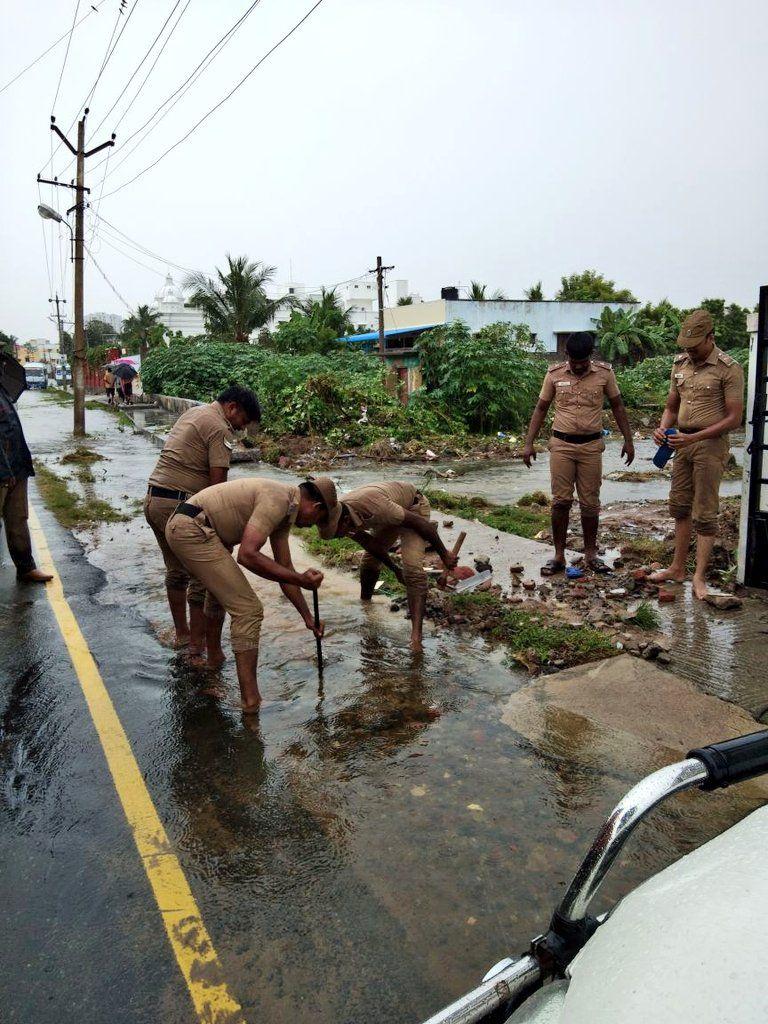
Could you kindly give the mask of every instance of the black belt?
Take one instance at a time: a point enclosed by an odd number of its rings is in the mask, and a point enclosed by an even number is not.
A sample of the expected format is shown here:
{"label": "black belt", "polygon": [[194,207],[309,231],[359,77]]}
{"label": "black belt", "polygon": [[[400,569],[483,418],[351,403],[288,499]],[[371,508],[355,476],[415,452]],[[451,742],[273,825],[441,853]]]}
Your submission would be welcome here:
{"label": "black belt", "polygon": [[175,511],[175,514],[182,514],[195,519],[203,510],[202,508],[193,504],[185,502],[181,502]]}
{"label": "black belt", "polygon": [[692,434],[697,433],[701,430],[706,428],[686,428],[678,427],[678,432],[684,434]]}
{"label": "black belt", "polygon": [[569,443],[580,444],[599,439],[602,437],[602,432],[587,434],[571,434],[562,432],[557,430],[552,430],[552,436]]}
{"label": "black belt", "polygon": [[149,485],[148,490],[149,497],[158,497],[170,499],[181,502],[185,501],[188,496],[188,492],[180,490],[176,490],[154,485]]}

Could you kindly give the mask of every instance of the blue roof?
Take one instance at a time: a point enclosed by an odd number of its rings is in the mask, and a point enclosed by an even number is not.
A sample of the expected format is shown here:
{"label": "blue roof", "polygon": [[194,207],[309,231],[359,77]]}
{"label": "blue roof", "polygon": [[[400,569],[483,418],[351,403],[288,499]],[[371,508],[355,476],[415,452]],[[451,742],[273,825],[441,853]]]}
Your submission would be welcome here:
{"label": "blue roof", "polygon": [[[440,325],[434,324],[432,325],[421,325],[412,327],[384,330],[385,338],[427,330]],[[379,336],[378,330],[361,334],[349,335],[336,339],[340,341],[353,342],[357,342],[373,340],[378,340]]]}

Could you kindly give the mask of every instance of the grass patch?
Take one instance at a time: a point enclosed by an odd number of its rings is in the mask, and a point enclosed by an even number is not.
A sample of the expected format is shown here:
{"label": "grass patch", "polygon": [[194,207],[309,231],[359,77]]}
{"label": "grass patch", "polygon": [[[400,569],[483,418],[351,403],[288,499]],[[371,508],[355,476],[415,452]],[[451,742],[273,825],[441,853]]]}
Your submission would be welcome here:
{"label": "grass patch", "polygon": [[518,507],[540,506],[548,509],[550,505],[550,500],[546,493],[540,490],[522,495],[516,503]]}
{"label": "grass patch", "polygon": [[135,430],[135,424],[131,418],[118,408],[96,400],[89,400],[85,402],[85,409],[92,411],[100,411],[108,413],[116,418],[119,428],[128,427]]}
{"label": "grass patch", "polygon": [[657,609],[648,601],[644,600],[640,604],[635,612],[633,619],[634,623],[640,628],[646,630],[657,630],[661,625],[661,617]]}
{"label": "grass patch", "polygon": [[82,499],[69,488],[67,481],[41,463],[35,462],[37,484],[44,502],[60,524],[68,529],[83,529],[104,522],[124,522],[129,518],[119,512],[108,502],[96,498]]}
{"label": "grass patch", "polygon": [[603,633],[589,626],[572,627],[565,624],[547,624],[541,621],[541,615],[513,608],[490,592],[455,595],[451,600],[453,608],[474,618],[477,613],[488,622],[489,615],[492,625],[490,631],[491,637],[504,643],[513,655],[525,655],[526,664],[532,661],[544,663],[562,660],[570,665],[578,664],[616,655],[617,651],[612,642]]}
{"label": "grass patch", "polygon": [[667,559],[669,552],[669,543],[663,540],[626,534],[616,534],[616,541],[623,556],[636,558],[642,562],[662,562]]}
{"label": "grass patch", "polygon": [[63,389],[52,387],[48,387],[43,391],[43,395],[46,400],[62,405],[72,404],[74,401],[74,397],[72,393]]}
{"label": "grass patch", "polygon": [[102,460],[104,457],[86,446],[78,445],[71,451],[63,455],[60,460],[63,463],[72,463],[87,464],[93,462]]}
{"label": "grass patch", "polygon": [[452,512],[466,519],[475,519],[496,530],[532,539],[538,533],[549,526],[550,518],[548,513],[535,508],[518,505],[494,505],[477,496],[456,495],[437,489],[428,489],[424,493],[432,506],[444,512]]}

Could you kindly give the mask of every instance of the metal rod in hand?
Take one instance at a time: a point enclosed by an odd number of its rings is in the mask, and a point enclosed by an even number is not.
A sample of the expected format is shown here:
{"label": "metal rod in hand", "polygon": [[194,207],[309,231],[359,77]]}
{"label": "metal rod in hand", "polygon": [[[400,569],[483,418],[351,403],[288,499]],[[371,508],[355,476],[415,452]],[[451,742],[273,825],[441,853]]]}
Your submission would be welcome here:
{"label": "metal rod in hand", "polygon": [[[320,626],[319,603],[318,592],[315,588],[312,592],[313,596],[314,625],[317,630]],[[321,677],[323,673],[323,663],[322,642],[320,637],[316,635],[317,658],[318,672]]]}

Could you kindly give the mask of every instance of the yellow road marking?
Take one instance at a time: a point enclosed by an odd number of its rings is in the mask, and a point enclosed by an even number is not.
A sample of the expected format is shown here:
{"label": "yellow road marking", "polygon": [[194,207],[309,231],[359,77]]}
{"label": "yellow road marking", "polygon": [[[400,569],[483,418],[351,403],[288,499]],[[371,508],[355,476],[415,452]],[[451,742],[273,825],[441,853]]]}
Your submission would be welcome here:
{"label": "yellow road marking", "polygon": [[79,681],[119,797],[150,884],[177,962],[186,983],[199,1020],[205,1024],[244,1024],[241,1008],[230,992],[224,980],[222,968],[196,902],[154,806],[129,742],[91,652],[65,596],[45,535],[35,511],[30,507],[30,526],[42,569],[55,577],[46,585],[47,595]]}

